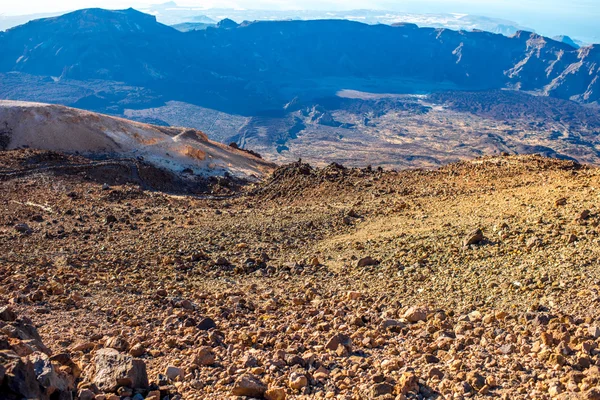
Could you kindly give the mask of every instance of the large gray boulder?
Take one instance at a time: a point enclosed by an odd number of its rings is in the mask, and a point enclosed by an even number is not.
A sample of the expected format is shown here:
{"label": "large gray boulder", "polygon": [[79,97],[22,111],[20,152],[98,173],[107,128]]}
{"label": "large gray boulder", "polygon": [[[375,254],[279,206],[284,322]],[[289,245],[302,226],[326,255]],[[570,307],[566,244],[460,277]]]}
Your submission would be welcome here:
{"label": "large gray boulder", "polygon": [[145,362],[140,359],[136,359],[129,355],[121,353],[114,349],[108,348],[97,351],[94,360],[95,372],[93,381],[102,392],[115,392],[119,387],[124,386],[136,389],[140,387],[144,389],[148,387],[148,380]]}

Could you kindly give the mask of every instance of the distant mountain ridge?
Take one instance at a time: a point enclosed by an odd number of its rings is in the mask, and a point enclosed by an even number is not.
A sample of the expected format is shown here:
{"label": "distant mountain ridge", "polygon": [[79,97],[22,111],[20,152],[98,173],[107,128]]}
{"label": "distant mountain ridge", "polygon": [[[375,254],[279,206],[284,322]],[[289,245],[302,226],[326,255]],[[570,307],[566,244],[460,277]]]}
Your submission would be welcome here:
{"label": "distant mountain ridge", "polygon": [[394,90],[395,84],[415,93],[449,87],[458,90],[513,88],[586,103],[598,102],[600,98],[600,46],[594,45],[577,49],[568,44],[522,30],[511,37],[485,32],[454,31],[447,29],[419,28],[415,25],[370,25],[341,20],[249,22],[238,25],[228,23],[198,31],[182,32],[157,22],[155,17],[134,10],[110,11],[99,9],[86,9],[56,17],[33,21],[0,34],[0,72],[16,71],[36,75],[83,80],[98,79],[117,81],[148,88],[168,98],[241,113],[280,108],[296,96],[307,97],[322,95],[324,90],[332,91],[367,85],[374,91]]}

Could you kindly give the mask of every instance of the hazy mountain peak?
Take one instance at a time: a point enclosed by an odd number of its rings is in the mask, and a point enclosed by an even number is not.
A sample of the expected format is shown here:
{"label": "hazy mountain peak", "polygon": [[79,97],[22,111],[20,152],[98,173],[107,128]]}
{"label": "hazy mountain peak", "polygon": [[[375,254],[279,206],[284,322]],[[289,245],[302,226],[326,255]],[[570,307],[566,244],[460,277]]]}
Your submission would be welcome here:
{"label": "hazy mountain peak", "polygon": [[575,42],[572,38],[566,35],[559,35],[552,38],[555,40],[569,45],[576,49],[577,49],[581,46]]}
{"label": "hazy mountain peak", "polygon": [[60,16],[40,19],[31,21],[24,25],[13,28],[9,31],[27,28],[32,29],[38,28],[48,30],[48,33],[57,31],[64,32],[71,30],[78,34],[87,33],[99,33],[111,31],[126,31],[133,32],[154,31],[158,29],[172,29],[157,22],[156,17],[148,14],[143,13],[132,8],[121,10],[109,10],[98,8],[91,8],[74,11]]}
{"label": "hazy mountain peak", "polygon": [[239,24],[232,20],[228,18],[224,18],[226,19],[221,20],[217,25],[218,28],[223,29],[233,29],[238,27],[240,25]]}
{"label": "hazy mountain peak", "polygon": [[417,24],[405,22],[398,22],[400,23],[395,23],[391,25],[394,27],[398,27],[408,29],[418,29],[419,27]]}

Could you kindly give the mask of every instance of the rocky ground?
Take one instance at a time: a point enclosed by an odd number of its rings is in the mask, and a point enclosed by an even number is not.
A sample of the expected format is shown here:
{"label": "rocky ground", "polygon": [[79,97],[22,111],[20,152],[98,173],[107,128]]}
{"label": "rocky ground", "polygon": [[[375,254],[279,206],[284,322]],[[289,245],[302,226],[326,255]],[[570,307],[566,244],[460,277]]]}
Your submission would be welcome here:
{"label": "rocky ground", "polygon": [[[227,399],[241,396],[271,399],[428,399],[433,398],[600,399],[600,336],[599,207],[600,169],[534,156],[506,156],[453,164],[434,171],[391,172],[373,169],[346,169],[335,164],[320,170],[298,163],[279,168],[267,182],[216,198],[189,197],[144,190],[134,185],[109,186],[71,174],[47,170],[0,179],[0,398],[68,399],[73,392],[79,399]],[[0,158],[0,172],[16,168],[8,162],[22,153],[5,151]]]}

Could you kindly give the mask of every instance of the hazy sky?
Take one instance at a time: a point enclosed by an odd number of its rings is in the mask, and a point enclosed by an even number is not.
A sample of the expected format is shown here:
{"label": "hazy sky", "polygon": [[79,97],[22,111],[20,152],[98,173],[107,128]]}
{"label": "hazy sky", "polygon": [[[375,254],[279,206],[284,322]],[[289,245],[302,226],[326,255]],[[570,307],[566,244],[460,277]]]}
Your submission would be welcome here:
{"label": "hazy sky", "polygon": [[[567,34],[586,34],[590,37],[600,37],[599,19],[600,21],[600,0],[174,0],[181,6],[232,8],[275,9],[306,9],[331,10],[364,8],[373,9],[382,9],[420,13],[464,13],[509,19],[522,25],[531,27],[541,32],[560,31]],[[64,11],[91,7],[114,8],[142,8],[146,5],[166,2],[168,0],[0,0],[0,15],[13,15]]]}
{"label": "hazy sky", "polygon": [[[600,6],[598,0],[427,0],[294,0],[180,0],[176,3],[181,6],[252,8],[283,9],[333,9],[372,8],[391,9],[400,11],[445,12],[462,12],[499,13],[509,16],[514,13],[530,12],[538,12],[544,14],[564,13],[585,15],[591,13],[600,15]],[[155,3],[163,3],[167,0],[14,0],[0,0],[0,13],[7,15],[30,14],[40,12],[52,12],[91,7],[115,8],[140,7],[144,5]]]}

